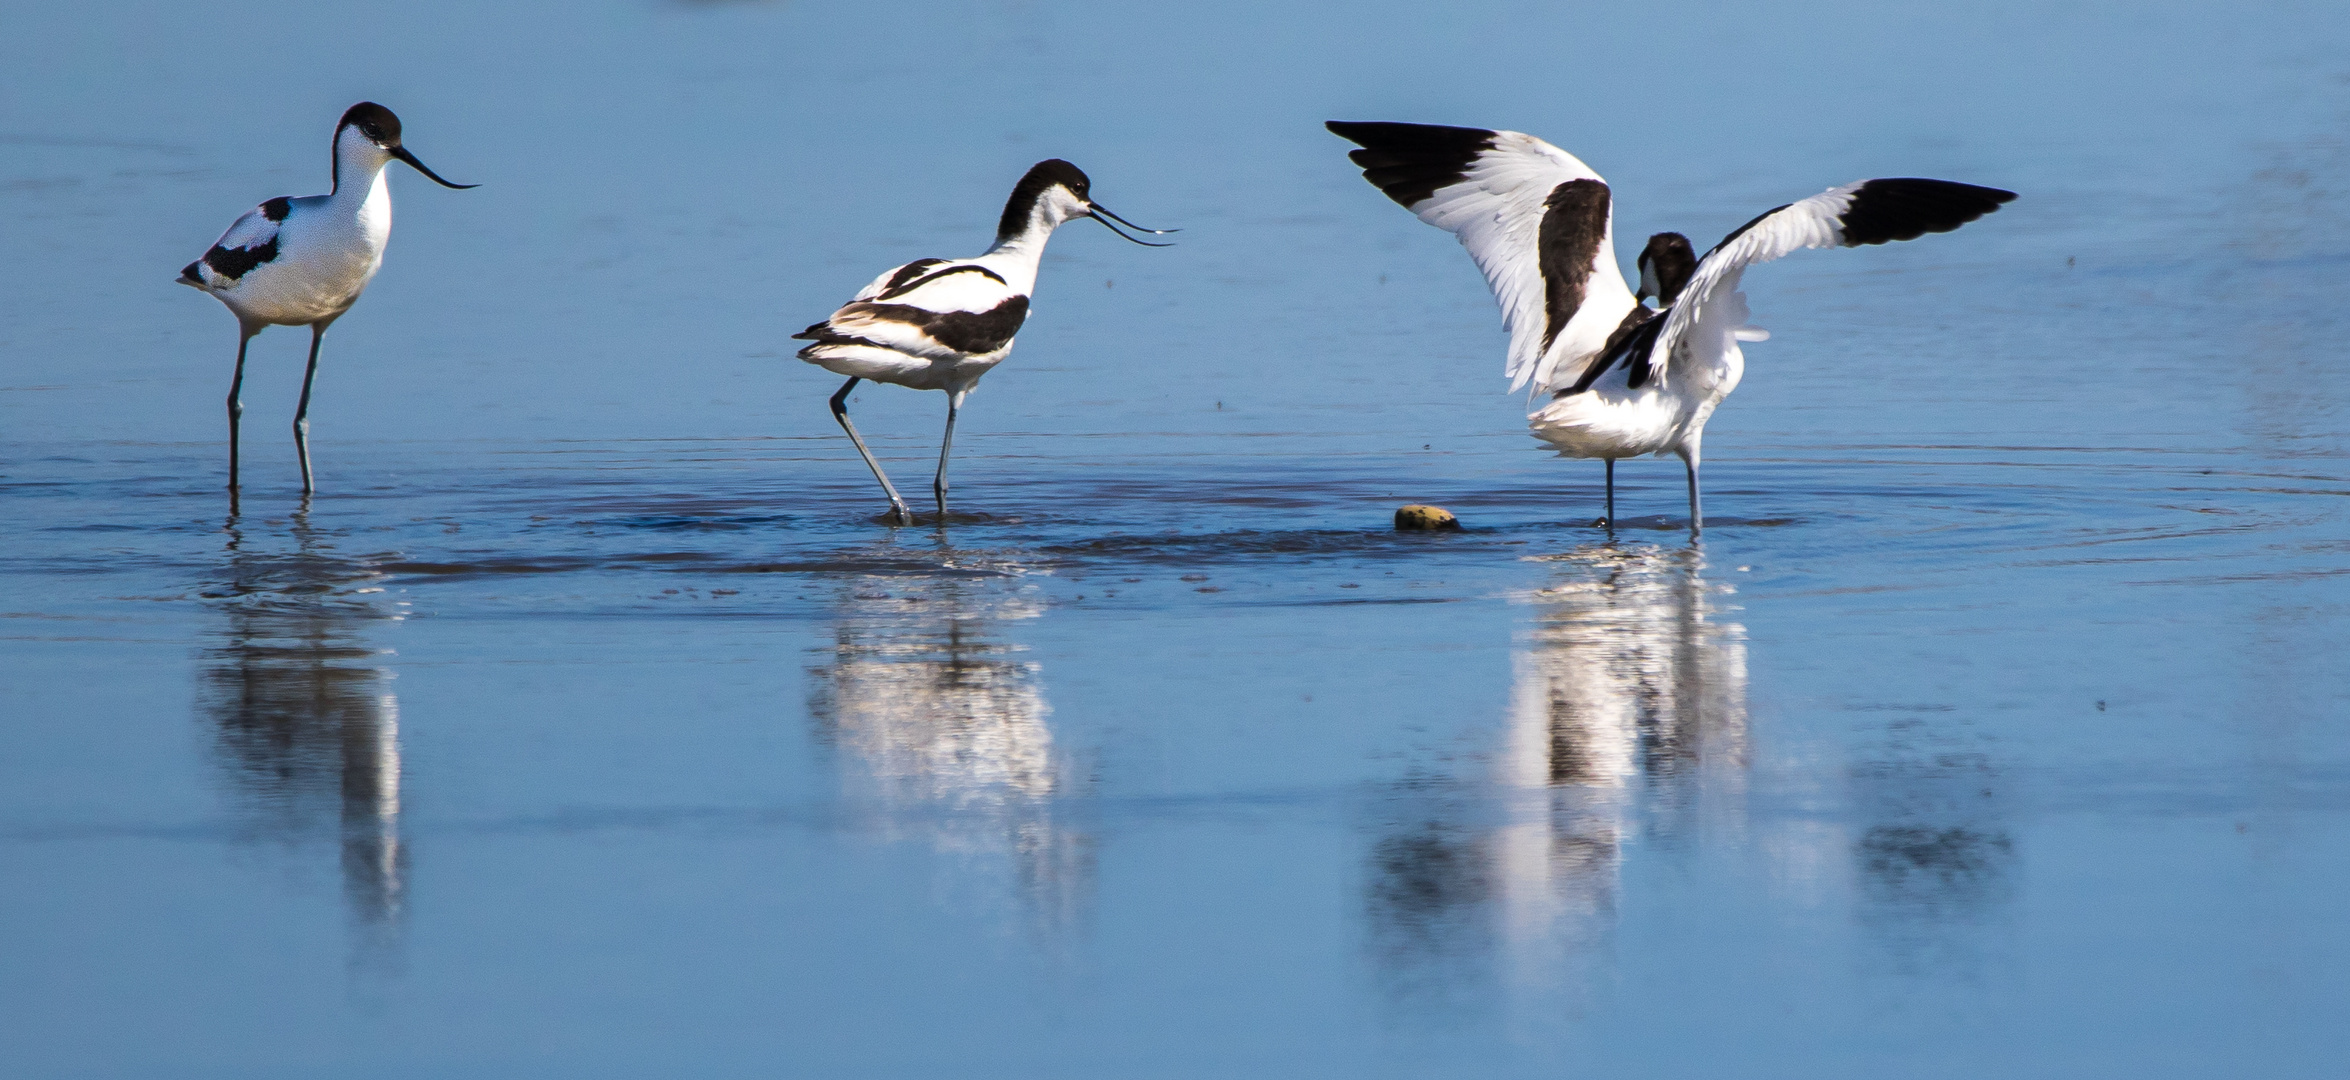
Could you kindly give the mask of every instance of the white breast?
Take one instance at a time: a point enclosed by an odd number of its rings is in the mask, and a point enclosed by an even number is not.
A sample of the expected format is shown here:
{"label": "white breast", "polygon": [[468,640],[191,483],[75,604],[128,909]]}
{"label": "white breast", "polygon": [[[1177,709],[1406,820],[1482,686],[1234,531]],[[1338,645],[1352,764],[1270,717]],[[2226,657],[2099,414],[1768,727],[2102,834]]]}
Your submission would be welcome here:
{"label": "white breast", "polygon": [[241,315],[250,319],[288,325],[303,325],[339,316],[355,302],[379,269],[391,228],[391,202],[385,176],[379,170],[362,199],[322,196],[293,200],[286,219],[279,225],[277,258],[256,267],[219,296]]}

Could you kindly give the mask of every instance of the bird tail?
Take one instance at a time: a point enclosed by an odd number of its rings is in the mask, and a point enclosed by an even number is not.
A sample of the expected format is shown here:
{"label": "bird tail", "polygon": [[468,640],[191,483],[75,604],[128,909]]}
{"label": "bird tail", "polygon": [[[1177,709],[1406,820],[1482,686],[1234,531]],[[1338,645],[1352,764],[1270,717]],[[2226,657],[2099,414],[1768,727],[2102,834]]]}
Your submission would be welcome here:
{"label": "bird tail", "polygon": [[1585,392],[1557,397],[1527,416],[1531,434],[1568,457],[1631,457],[1653,452],[1669,444],[1677,413],[1672,403],[1653,391],[1628,395]]}

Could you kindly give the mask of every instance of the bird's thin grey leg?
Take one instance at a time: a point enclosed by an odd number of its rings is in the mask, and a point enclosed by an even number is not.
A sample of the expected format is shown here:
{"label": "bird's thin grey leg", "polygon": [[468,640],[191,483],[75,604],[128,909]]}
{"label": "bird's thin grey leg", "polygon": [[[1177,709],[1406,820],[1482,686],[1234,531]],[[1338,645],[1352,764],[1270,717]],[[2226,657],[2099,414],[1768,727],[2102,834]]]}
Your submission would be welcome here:
{"label": "bird's thin grey leg", "polygon": [[325,329],[324,325],[312,324],[313,336],[302,390],[293,427],[303,481],[302,492],[306,497],[315,490],[307,443],[308,429],[307,413],[317,366],[320,345]]}
{"label": "bird's thin grey leg", "polygon": [[241,415],[243,410],[241,402],[241,386],[249,342],[261,327],[240,324],[240,340],[235,370],[227,400],[229,435],[229,450],[228,489],[231,493],[232,511],[239,485],[239,456]]}
{"label": "bird's thin grey leg", "polygon": [[949,408],[937,471],[934,481],[934,492],[942,525],[947,511],[946,498],[948,487],[947,472],[952,440],[962,398],[962,393],[950,392],[948,400]]}
{"label": "bird's thin grey leg", "polygon": [[1605,458],[1605,514],[1603,520],[1610,528],[1615,524],[1613,479],[1615,458]]}
{"label": "bird's thin grey leg", "polygon": [[851,377],[830,400],[831,411],[888,495],[894,514],[901,525],[913,525],[913,517],[910,510],[864,442],[848,416],[847,396],[860,381],[861,377]]}
{"label": "bird's thin grey leg", "polygon": [[1694,455],[1683,458],[1687,469],[1687,478],[1691,524],[1691,534],[1693,539],[1701,535],[1703,527],[1700,492],[1699,465]]}

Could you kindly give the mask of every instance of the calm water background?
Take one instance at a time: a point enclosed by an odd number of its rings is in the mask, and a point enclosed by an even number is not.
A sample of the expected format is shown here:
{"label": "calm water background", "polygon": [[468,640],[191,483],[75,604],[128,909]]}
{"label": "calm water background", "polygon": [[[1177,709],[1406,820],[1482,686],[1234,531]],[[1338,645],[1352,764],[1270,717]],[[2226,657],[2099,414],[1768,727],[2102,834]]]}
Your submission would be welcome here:
{"label": "calm water background", "polygon": [[[1639,6],[633,4],[7,5],[0,18],[0,771],[0,1074],[31,1077],[1244,1076],[2319,1076],[2350,1052],[2350,376],[2350,16],[2338,5]],[[1677,462],[1627,463],[1618,534],[1596,532],[1598,465],[1543,456],[1499,378],[1503,338],[1483,284],[1453,241],[1379,198],[1317,124],[1331,117],[1511,126],[1575,150],[1617,185],[1621,237],[1673,227],[1706,242],[1764,208],[1864,175],[1943,175],[2023,192],[1994,218],[1917,244],[1793,257],[1749,277],[1756,320],[1776,333],[1709,432],[1709,535],[1684,543]],[[1149,252],[1080,223],[1055,241],[1019,352],[973,396],[958,443],[959,519],[895,532],[787,337],[896,261],[976,253],[1019,170],[1047,155],[1076,160],[1119,213],[1187,231]],[[304,334],[258,338],[248,384],[245,514],[226,514],[221,408],[235,340],[228,314],[170,278],[253,202],[324,189],[332,119],[362,97],[390,104],[452,193],[395,168],[398,235],[374,288],[329,337],[312,422],[324,494],[303,514],[288,438]],[[909,491],[921,489],[944,410],[938,396],[867,387],[857,415]],[[1398,537],[1386,515],[1415,499],[1452,506],[1469,532]]]}

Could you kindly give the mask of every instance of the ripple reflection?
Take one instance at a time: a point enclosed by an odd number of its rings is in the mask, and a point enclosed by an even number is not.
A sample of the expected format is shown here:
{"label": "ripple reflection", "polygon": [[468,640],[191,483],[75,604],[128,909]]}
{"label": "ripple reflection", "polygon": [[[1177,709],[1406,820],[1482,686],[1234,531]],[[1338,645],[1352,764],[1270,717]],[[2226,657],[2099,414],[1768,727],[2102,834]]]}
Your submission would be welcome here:
{"label": "ripple reflection", "polygon": [[1882,747],[1853,765],[1850,777],[1862,827],[1850,853],[1858,873],[1861,923],[1891,969],[1911,976],[1930,973],[1970,979],[1996,969],[2002,941],[1999,932],[2014,898],[2017,846],[2009,830],[2005,770],[1989,744],[1971,738],[1965,724],[1931,725],[1913,718],[1887,724]]}

